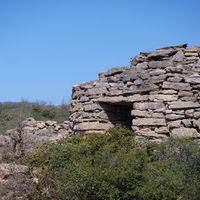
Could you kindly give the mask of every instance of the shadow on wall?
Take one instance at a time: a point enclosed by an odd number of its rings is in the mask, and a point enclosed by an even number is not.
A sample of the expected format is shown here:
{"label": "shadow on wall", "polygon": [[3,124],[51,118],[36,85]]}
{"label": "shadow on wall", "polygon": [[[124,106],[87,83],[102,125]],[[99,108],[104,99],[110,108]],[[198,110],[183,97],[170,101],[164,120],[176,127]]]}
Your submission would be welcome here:
{"label": "shadow on wall", "polygon": [[132,125],[132,119],[131,112],[133,108],[131,102],[130,104],[126,102],[127,103],[122,102],[108,103],[103,102],[105,103],[100,103],[100,104],[104,111],[107,115],[110,122],[115,125],[116,124],[120,124],[125,126],[130,129],[131,129]]}

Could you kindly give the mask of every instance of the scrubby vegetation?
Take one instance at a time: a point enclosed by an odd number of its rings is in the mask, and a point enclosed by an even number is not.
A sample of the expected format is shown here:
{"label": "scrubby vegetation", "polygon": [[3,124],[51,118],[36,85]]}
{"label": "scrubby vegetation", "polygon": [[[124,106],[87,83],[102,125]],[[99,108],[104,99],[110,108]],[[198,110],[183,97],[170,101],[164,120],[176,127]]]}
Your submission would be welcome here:
{"label": "scrubby vegetation", "polygon": [[0,103],[0,134],[6,133],[4,132],[9,129],[14,128],[18,125],[18,123],[28,117],[32,117],[36,119],[37,120],[54,120],[60,122],[62,122],[68,119],[69,113],[69,105],[64,103],[63,104],[59,106],[49,105],[43,102],[35,102],[33,103],[25,101],[21,101],[23,102],[16,103],[14,102]]}
{"label": "scrubby vegetation", "polygon": [[162,200],[198,200],[200,196],[200,146],[197,141],[189,139],[172,139],[162,144],[149,143],[141,146],[137,143],[133,132],[120,126],[116,126],[108,131],[106,134],[98,134],[94,133],[86,136],[77,136],[72,138],[64,139],[55,144],[48,145],[26,158],[25,162],[28,162],[31,167],[36,167],[39,181],[34,187],[34,192],[30,198],[37,200],[45,200],[49,199],[58,200]]}

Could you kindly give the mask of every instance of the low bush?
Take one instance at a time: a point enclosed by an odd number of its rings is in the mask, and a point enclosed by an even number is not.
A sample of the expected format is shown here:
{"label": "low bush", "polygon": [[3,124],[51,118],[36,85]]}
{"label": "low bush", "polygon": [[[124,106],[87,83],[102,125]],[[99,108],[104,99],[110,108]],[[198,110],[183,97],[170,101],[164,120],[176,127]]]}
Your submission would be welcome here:
{"label": "low bush", "polygon": [[32,167],[40,168],[40,173],[38,173],[39,182],[35,187],[35,191],[31,198],[43,200],[51,199],[58,200],[162,200],[171,200],[184,199],[197,200],[200,196],[200,147],[198,142],[187,139],[174,139],[162,144],[149,143],[141,147],[135,141],[135,137],[133,132],[120,126],[116,126],[108,131],[104,134],[97,134],[95,133],[83,136],[76,136],[72,138],[64,139],[55,144],[48,145],[26,158],[26,162]]}

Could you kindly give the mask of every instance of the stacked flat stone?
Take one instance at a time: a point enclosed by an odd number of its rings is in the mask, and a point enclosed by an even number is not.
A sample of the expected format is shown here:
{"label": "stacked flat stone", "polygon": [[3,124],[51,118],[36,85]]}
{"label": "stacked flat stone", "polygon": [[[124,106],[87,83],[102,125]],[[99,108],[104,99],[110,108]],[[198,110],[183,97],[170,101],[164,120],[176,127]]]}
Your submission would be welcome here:
{"label": "stacked flat stone", "polygon": [[17,128],[8,130],[6,132],[4,135],[0,135],[0,163],[2,159],[5,155],[8,156],[21,156],[28,153],[32,151],[36,148],[43,145],[45,143],[49,142],[53,142],[65,137],[68,137],[68,121],[66,121],[62,123],[58,123],[55,121],[37,121],[32,118],[28,118],[23,121],[20,124]]}
{"label": "stacked flat stone", "polygon": [[[130,118],[127,118],[127,123],[131,120],[131,127],[136,134],[154,140],[161,140],[169,137],[186,136],[196,138],[200,138],[200,47],[196,46],[188,49],[186,44],[181,45],[164,47],[151,52],[142,52],[137,56],[131,59],[131,67],[116,67],[111,69],[106,72],[99,74],[99,79],[95,81],[80,84],[73,87],[70,121],[71,134],[78,134],[92,132],[104,132],[111,127],[118,123],[125,123],[125,121],[120,121],[122,116],[128,115],[128,109],[131,109]],[[108,105],[116,105],[114,107]]]}

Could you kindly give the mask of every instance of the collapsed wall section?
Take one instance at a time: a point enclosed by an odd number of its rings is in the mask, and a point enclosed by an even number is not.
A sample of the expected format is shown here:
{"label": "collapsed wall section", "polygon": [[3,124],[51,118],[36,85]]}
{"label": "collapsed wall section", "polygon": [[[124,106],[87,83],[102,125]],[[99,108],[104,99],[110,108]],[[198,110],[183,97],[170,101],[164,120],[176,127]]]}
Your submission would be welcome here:
{"label": "collapsed wall section", "polygon": [[134,130],[136,134],[152,139],[157,140],[164,139],[170,136],[174,137],[181,135],[193,137],[200,137],[200,51],[200,47],[196,47],[188,48],[186,44],[182,45],[166,47],[158,49],[153,52],[141,52],[139,56],[134,57],[131,61],[131,67],[116,67],[111,69],[107,72],[99,74],[99,80],[81,84],[73,87],[70,121],[71,134],[76,134],[92,132],[103,132],[111,127],[115,124],[122,124]]}

